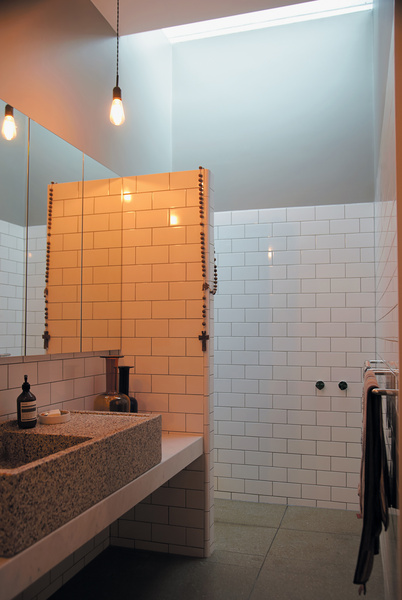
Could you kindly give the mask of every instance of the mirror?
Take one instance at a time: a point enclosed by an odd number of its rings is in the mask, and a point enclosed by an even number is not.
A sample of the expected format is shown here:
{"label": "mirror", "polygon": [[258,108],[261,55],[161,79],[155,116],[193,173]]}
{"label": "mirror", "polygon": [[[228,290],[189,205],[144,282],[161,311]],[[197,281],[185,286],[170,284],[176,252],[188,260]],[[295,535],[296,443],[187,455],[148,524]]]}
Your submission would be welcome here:
{"label": "mirror", "polygon": [[[87,182],[98,179],[119,177],[115,173],[14,109],[14,115],[17,127],[17,137],[10,142],[0,137],[0,205],[1,209],[0,226],[0,355],[36,355],[45,353],[42,337],[45,329],[45,300],[44,296],[47,234],[47,209],[48,187],[51,182],[64,183],[76,182],[82,194],[75,203],[71,202],[66,210],[73,213],[78,211],[77,219],[83,221],[82,207],[83,203],[82,190]],[[81,331],[78,342],[74,347],[74,352],[82,349]],[[3,119],[5,102],[0,100],[0,118]],[[67,243],[73,244],[72,238]]]}

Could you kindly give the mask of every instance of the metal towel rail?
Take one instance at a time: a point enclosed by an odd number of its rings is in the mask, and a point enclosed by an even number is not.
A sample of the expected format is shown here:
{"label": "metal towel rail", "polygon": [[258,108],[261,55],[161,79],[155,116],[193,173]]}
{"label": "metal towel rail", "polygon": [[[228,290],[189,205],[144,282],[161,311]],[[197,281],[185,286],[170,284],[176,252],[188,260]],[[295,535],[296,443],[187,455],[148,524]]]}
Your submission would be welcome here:
{"label": "metal towel rail", "polygon": [[[367,360],[364,364],[364,372],[370,369],[377,375],[391,375],[395,382],[397,377],[397,372],[389,367],[383,368],[379,368],[373,365],[381,364],[385,364],[383,360]],[[400,390],[395,387],[393,388],[375,388],[371,392],[377,395],[397,396]]]}

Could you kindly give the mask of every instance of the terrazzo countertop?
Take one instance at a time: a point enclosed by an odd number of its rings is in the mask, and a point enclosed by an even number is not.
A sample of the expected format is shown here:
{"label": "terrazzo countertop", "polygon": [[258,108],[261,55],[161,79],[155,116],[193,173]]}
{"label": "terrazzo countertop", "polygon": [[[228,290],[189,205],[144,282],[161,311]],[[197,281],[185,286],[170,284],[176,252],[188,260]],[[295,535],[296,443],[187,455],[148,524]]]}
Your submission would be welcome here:
{"label": "terrazzo countertop", "polygon": [[161,459],[161,415],[77,411],[71,413],[71,420],[66,423],[50,425],[38,424],[34,429],[20,430],[16,421],[11,421],[0,424],[0,556],[10,557],[23,550],[159,463]]}

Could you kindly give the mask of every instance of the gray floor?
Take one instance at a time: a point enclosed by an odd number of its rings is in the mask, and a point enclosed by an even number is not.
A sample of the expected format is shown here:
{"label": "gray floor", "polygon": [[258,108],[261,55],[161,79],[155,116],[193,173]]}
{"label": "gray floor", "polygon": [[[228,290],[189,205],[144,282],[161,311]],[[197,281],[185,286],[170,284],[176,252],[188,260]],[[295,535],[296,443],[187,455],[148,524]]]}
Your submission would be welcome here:
{"label": "gray floor", "polygon": [[[215,517],[216,550],[210,559],[197,559],[114,548],[109,548],[53,596],[51,600],[103,600],[171,600],[179,598],[185,600],[345,600],[358,598],[358,587],[352,583],[361,534],[361,520],[357,519],[355,512],[216,500]],[[384,600],[381,556],[376,556],[373,571],[367,587],[367,595],[374,600]]]}

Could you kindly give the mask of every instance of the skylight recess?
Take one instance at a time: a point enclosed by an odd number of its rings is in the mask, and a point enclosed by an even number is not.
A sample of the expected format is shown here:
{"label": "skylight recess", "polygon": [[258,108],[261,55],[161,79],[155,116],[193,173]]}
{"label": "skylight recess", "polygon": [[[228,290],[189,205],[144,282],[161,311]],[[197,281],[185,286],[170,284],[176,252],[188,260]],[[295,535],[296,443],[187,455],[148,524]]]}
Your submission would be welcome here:
{"label": "skylight recess", "polygon": [[192,40],[229,34],[282,25],[358,12],[372,10],[373,6],[373,0],[313,0],[313,1],[239,15],[232,16],[167,28],[163,30],[171,43],[178,43]]}

